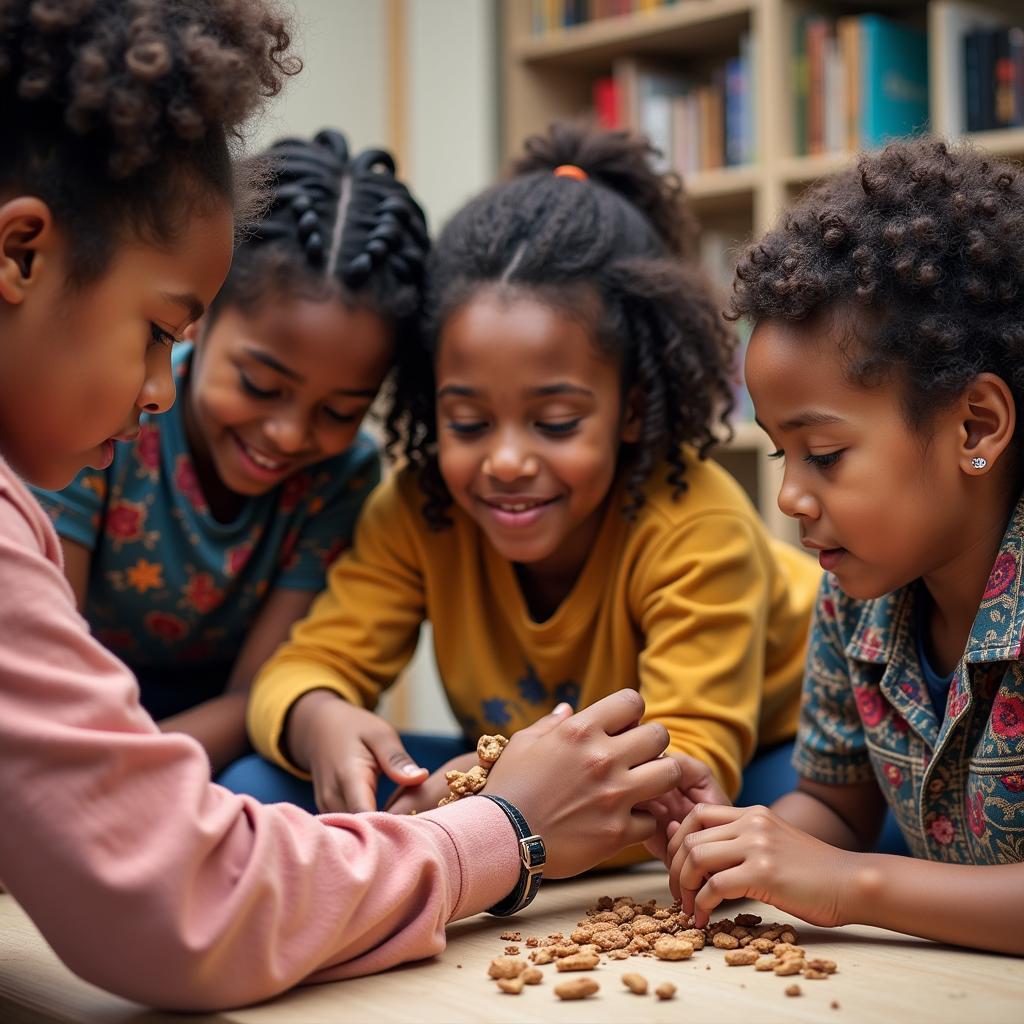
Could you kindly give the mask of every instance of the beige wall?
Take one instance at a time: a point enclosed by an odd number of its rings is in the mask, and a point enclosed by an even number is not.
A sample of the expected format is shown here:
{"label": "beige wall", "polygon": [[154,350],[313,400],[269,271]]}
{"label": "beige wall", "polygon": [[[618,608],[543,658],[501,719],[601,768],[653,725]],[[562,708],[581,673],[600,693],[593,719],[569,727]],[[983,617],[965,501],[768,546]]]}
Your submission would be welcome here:
{"label": "beige wall", "polygon": [[304,61],[304,68],[271,103],[266,114],[255,127],[251,146],[258,149],[284,134],[311,134],[325,126],[343,128],[351,144],[359,149],[388,143],[389,79],[387,65],[387,0],[293,0],[295,48]]}

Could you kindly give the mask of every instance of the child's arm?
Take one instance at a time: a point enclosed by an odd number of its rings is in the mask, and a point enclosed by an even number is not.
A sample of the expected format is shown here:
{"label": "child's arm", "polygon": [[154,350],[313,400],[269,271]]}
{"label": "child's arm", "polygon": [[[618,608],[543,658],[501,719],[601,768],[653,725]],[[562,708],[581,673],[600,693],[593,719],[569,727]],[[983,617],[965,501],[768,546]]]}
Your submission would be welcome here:
{"label": "child's arm", "polygon": [[773,808],[700,805],[691,812],[669,842],[670,887],[687,913],[696,913],[696,926],[703,926],[722,899],[755,898],[817,925],[867,924],[952,944],[1024,955],[1024,863],[989,866],[945,864],[906,857],[843,851],[811,835],[788,819],[790,814],[823,831],[841,830],[842,818],[808,794],[798,793],[782,798]]}
{"label": "child's arm", "polygon": [[[670,731],[672,751],[687,754],[707,764],[728,798],[734,799],[740,787],[742,769],[755,750],[764,689],[770,592],[769,549],[756,526],[744,511],[702,513],[681,524],[644,554],[630,580],[632,611],[645,639],[638,663],[639,689],[646,702],[648,720],[658,721]],[[795,667],[803,656],[804,626],[793,640]]]}
{"label": "child's arm", "polygon": [[60,538],[64,561],[64,573],[73,591],[77,608],[80,612],[84,610],[87,592],[89,574],[92,560],[92,551],[85,546],[66,537]]}
{"label": "child's arm", "polygon": [[215,773],[243,755],[249,748],[246,726],[246,711],[251,683],[260,668],[287,637],[292,625],[306,614],[315,594],[307,591],[278,588],[270,594],[250,630],[233,667],[228,683],[223,694],[162,720],[158,724],[162,732],[182,732],[195,738],[204,748]]}
{"label": "child's arm", "polygon": [[425,540],[419,509],[421,498],[412,479],[400,475],[379,486],[368,501],[357,525],[354,547],[336,560],[328,571],[327,589],[315,600],[307,617],[295,625],[288,643],[281,645],[254,681],[248,712],[249,735],[258,752],[288,770],[311,775],[319,807],[324,810],[374,810],[376,778],[382,770],[399,784],[422,783],[427,773],[415,767],[393,727],[371,712],[381,691],[394,680],[413,655],[426,608],[419,543],[440,543],[432,536]]}

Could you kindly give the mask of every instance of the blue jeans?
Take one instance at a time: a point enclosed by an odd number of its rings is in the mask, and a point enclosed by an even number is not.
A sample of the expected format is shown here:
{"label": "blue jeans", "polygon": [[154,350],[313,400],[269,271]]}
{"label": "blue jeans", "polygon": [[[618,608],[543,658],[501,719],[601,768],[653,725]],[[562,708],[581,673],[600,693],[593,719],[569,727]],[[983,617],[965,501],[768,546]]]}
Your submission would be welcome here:
{"label": "blue jeans", "polygon": [[[264,803],[291,802],[315,814],[317,810],[311,784],[295,777],[253,753],[233,763],[221,772],[214,781],[234,792],[248,794]],[[787,742],[758,752],[744,772],[742,789],[736,805],[768,804],[796,788],[798,776],[791,762],[793,743]],[[408,753],[416,763],[432,772],[452,758],[473,749],[462,736],[403,734],[402,739]],[[883,853],[908,854],[906,844],[893,816],[888,811],[876,850]],[[397,786],[382,774],[378,784],[378,807],[382,808]]]}

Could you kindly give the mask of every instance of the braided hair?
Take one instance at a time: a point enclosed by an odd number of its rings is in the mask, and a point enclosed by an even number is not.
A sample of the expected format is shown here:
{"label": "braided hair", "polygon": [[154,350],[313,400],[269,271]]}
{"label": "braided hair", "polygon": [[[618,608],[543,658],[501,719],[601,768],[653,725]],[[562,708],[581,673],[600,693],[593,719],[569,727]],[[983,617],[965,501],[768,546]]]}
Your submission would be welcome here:
{"label": "braided hair", "polygon": [[[690,261],[696,226],[677,176],[657,174],[650,163],[656,152],[647,141],[623,131],[599,132],[577,121],[554,124],[547,135],[529,138],[511,179],[477,196],[452,218],[437,242],[429,264],[425,334],[426,349],[435,353],[443,324],[480,290],[496,288],[527,293],[559,309],[578,310],[598,305],[595,332],[600,349],[621,366],[623,395],[637,388],[641,397],[641,428],[638,443],[621,445],[620,460],[626,473],[626,515],[633,518],[644,503],[646,481],[657,465],[665,463],[675,497],[686,491],[684,445],[692,445],[703,458],[716,439],[713,428],[731,412],[734,337],[719,316],[703,276]],[[451,499],[438,468],[432,365],[409,409],[405,455],[418,471],[427,522],[436,528],[443,526]],[[586,182],[555,175],[551,171],[566,163],[584,170]]]}
{"label": "braided hair", "polygon": [[347,304],[364,306],[394,324],[396,337],[396,366],[385,422],[390,439],[398,437],[400,409],[423,361],[417,341],[425,268],[430,243],[424,213],[405,185],[396,178],[393,156],[378,148],[351,155],[345,137],[334,129],[324,129],[311,140],[287,138],[274,143],[259,159],[269,167],[271,199],[261,220],[251,227],[233,262],[227,281],[211,307],[209,324],[226,305],[253,310],[271,294],[298,296],[320,301],[336,297]]}
{"label": "braided hair", "polygon": [[177,236],[189,212],[212,197],[234,201],[237,214],[248,215],[257,191],[232,163],[231,150],[246,122],[301,64],[291,53],[287,22],[274,11],[273,0],[0,0],[0,119],[6,134],[0,153],[0,187],[6,192],[29,192],[46,202],[68,241],[71,284],[80,285],[98,277],[108,266],[117,243],[129,234],[161,243]]}

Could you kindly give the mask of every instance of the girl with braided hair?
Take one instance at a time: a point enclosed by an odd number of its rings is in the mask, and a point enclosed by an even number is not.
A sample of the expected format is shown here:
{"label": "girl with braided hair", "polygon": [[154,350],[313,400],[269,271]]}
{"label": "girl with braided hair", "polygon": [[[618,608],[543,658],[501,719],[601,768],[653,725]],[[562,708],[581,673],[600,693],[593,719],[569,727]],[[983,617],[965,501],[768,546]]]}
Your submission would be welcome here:
{"label": "girl with braided hair", "polygon": [[[210,1010],[268,998],[309,977],[321,981],[367,973],[439,952],[448,921],[518,902],[526,890],[517,829],[525,822],[547,842],[546,873],[558,877],[580,871],[623,844],[654,836],[655,820],[631,809],[676,783],[678,766],[663,758],[664,730],[630,726],[643,711],[637,694],[623,692],[571,718],[566,707],[514,738],[491,774],[492,795],[414,817],[313,817],[291,806],[269,807],[210,783],[208,758],[193,737],[160,729],[141,706],[132,673],[88,632],[65,577],[55,528],[22,481],[59,489],[87,464],[102,472],[113,462],[115,440],[134,440],[141,415],[165,411],[174,399],[170,344],[204,315],[227,274],[233,243],[233,210],[245,210],[245,178],[232,163],[229,143],[250,113],[295,69],[285,23],[263,0],[0,0],[0,113],[7,133],[0,154],[0,812],[0,879],[67,965],[88,980],[130,999],[177,1010]],[[380,179],[357,214],[366,221],[365,245],[348,248],[336,220],[320,219],[328,188],[307,187],[322,233],[307,217],[299,239],[313,266],[350,276],[344,287],[377,297],[370,282],[384,263],[380,314],[406,315],[402,287],[416,278],[403,221],[416,211]],[[210,434],[211,460],[233,494],[266,484]],[[341,154],[338,137],[329,136],[312,156],[299,154],[301,188]],[[189,370],[199,375],[203,346],[225,320],[213,316]],[[322,300],[323,278],[312,274],[296,294]],[[550,775],[566,779],[571,794],[551,793]],[[328,357],[322,372],[331,383],[344,382]],[[210,504],[223,512],[226,495],[210,486]],[[150,460],[132,456],[134,473],[148,474]],[[281,216],[301,221],[309,211],[288,209]],[[210,387],[210,412],[226,396]],[[368,329],[350,342],[373,347]],[[197,466],[198,488],[211,484]]]}
{"label": "girl with braided hair", "polygon": [[[702,926],[721,899],[752,896],[818,925],[869,924],[953,944],[1024,955],[1024,564],[1024,472],[1021,453],[1024,406],[1024,176],[1019,166],[931,138],[891,144],[814,189],[738,262],[733,312],[755,320],[745,370],[758,417],[786,462],[778,506],[799,522],[802,539],[827,571],[816,605],[794,762],[799,784],[770,806],[730,806],[721,792],[684,819],[671,839],[668,857],[672,890]],[[872,853],[886,807],[892,813],[912,856]]]}
{"label": "girl with braided hair", "polygon": [[380,477],[376,447],[358,428],[400,351],[414,350],[428,240],[423,213],[395,174],[391,156],[377,149],[350,156],[344,136],[328,129],[311,140],[283,139],[262,155],[270,173],[270,207],[246,233],[224,286],[206,314],[184,332],[195,343],[177,346],[173,360],[178,402],[159,416],[143,414],[135,440],[118,446],[111,464],[102,470],[86,468],[60,493],[36,492],[62,537],[66,572],[94,635],[136,673],[143,705],[165,730],[186,732],[201,741],[216,772],[246,753],[245,706],[251,679],[323,587],[326,566],[349,542],[359,509]]}
{"label": "girl with braided hair", "polygon": [[[696,780],[711,774],[733,796],[756,748],[777,745],[793,737],[809,616],[819,572],[807,556],[770,540],[749,500],[726,472],[704,458],[730,407],[733,339],[718,317],[702,278],[685,258],[693,231],[677,180],[652,171],[648,144],[622,133],[600,133],[565,123],[530,141],[514,177],[469,202],[446,227],[432,256],[428,282],[427,371],[406,410],[406,467],[374,493],[364,513],[354,546],[329,572],[329,589],[261,673],[253,689],[249,726],[257,748],[284,769],[311,772],[319,808],[360,810],[372,808],[377,775],[409,760],[397,734],[368,710],[412,654],[420,622],[430,619],[442,682],[467,739],[482,732],[515,732],[562,700],[582,708],[623,685],[637,690]],[[405,788],[392,810],[421,810],[445,793],[444,771],[471,764],[473,754],[458,754],[424,784]]]}

